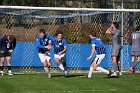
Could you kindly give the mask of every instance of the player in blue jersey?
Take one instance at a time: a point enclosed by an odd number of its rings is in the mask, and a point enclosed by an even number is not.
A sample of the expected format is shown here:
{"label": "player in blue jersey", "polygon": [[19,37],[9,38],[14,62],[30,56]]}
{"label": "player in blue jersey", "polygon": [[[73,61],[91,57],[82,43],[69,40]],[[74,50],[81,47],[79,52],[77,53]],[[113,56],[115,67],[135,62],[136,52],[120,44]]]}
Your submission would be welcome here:
{"label": "player in blue jersey", "polygon": [[[120,56],[121,46],[121,40],[120,35],[121,37],[121,31],[119,29],[119,24],[117,22],[113,22],[109,28],[107,29],[106,33],[112,35],[112,51],[111,55],[112,59],[114,74],[113,72],[112,76],[117,76],[118,74],[121,75],[122,75],[121,70]],[[119,73],[117,74],[117,70]]]}
{"label": "player in blue jersey", "polygon": [[[140,26],[138,26],[137,25],[136,30],[134,33],[133,31],[131,35],[132,43],[131,53],[132,59],[132,64],[130,68],[128,69],[135,75],[136,74],[134,68],[138,65],[136,64],[140,63]],[[137,58],[137,62],[133,62],[135,61],[135,58]]]}
{"label": "player in blue jersey", "polygon": [[106,54],[106,50],[104,44],[101,39],[98,38],[93,36],[91,33],[90,35],[89,35],[91,40],[92,50],[90,56],[86,59],[89,60],[90,60],[94,54],[96,50],[96,57],[92,63],[90,67],[89,73],[88,74],[88,78],[91,78],[93,70],[95,70],[100,71],[106,73],[110,78],[111,72],[101,67],[100,68],[100,64],[104,58]]}
{"label": "player in blue jersey", "polygon": [[3,36],[0,40],[0,65],[1,75],[2,75],[5,73],[3,72],[4,68],[4,60],[6,59],[8,67],[8,75],[13,75],[11,72],[11,55],[14,50],[16,46],[16,38],[12,35],[7,35]]}
{"label": "player in blue jersey", "polygon": [[36,40],[36,45],[38,53],[40,59],[43,64],[45,72],[48,73],[48,78],[51,78],[50,69],[49,69],[51,65],[51,61],[49,60],[51,60],[50,55],[50,51],[52,47],[52,44],[50,38],[51,36],[47,34],[45,34],[45,30],[44,29],[40,29],[39,32],[39,34]]}
{"label": "player in blue jersey", "polygon": [[54,49],[54,55],[55,61],[60,69],[63,71],[64,71],[65,77],[67,74],[66,61],[66,57],[65,56],[67,48],[67,43],[65,39],[63,37],[61,32],[57,32],[59,33],[56,33],[56,36],[52,38],[53,45]]}

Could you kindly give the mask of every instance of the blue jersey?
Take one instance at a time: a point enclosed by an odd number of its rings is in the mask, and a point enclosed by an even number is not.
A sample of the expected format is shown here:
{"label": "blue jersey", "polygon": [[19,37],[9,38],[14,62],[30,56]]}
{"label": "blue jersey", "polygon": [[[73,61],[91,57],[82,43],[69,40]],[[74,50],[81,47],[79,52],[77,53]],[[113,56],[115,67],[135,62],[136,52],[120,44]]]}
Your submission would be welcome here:
{"label": "blue jersey", "polygon": [[8,37],[10,35],[7,35],[3,36],[0,40],[0,50],[5,51],[3,52],[8,52],[10,50],[14,50],[16,45],[16,39],[15,37],[14,42],[9,42]]}
{"label": "blue jersey", "polygon": [[54,54],[58,54],[60,52],[64,50],[64,46],[67,46],[67,43],[65,39],[63,39],[60,41],[56,38],[54,37],[52,38],[51,39],[53,43],[54,50]]}
{"label": "blue jersey", "polygon": [[46,33],[44,37],[42,37],[39,35],[36,40],[36,46],[39,53],[45,53],[49,51],[51,50],[49,50],[46,48],[45,47],[45,46],[50,45],[52,44],[50,43],[49,42],[51,36],[47,34]]}
{"label": "blue jersey", "polygon": [[104,44],[101,39],[97,38],[93,38],[91,41],[92,46],[95,46],[96,53],[99,54],[105,54],[106,52],[106,48],[105,50]]}

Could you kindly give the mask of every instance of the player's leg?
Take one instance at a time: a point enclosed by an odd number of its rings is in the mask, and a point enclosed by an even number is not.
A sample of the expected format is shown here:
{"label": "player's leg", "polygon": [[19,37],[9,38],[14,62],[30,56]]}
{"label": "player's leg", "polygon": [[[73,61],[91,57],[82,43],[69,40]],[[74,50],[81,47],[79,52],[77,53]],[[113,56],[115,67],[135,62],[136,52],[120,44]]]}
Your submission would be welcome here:
{"label": "player's leg", "polygon": [[11,66],[11,56],[7,56],[5,57],[7,62],[8,68],[8,75],[13,75],[11,72],[12,67]]}
{"label": "player's leg", "polygon": [[88,74],[88,78],[91,78],[93,71],[94,61],[93,61],[90,66],[89,73]]}
{"label": "player's leg", "polygon": [[94,62],[93,65],[94,70],[100,71],[106,73],[106,74],[110,74],[109,71],[99,66],[103,59],[104,59],[105,55],[106,54],[100,54],[102,55],[97,55],[97,57],[96,57]]}
{"label": "player's leg", "polygon": [[121,70],[121,63],[120,59],[121,55],[121,49],[119,49],[119,52],[117,57],[117,61],[118,67],[119,75],[122,75]]}
{"label": "player's leg", "polygon": [[134,63],[132,67],[133,68],[135,68],[140,62],[140,57],[137,57],[137,62]]}
{"label": "player's leg", "polygon": [[115,72],[111,75],[113,76],[117,76],[117,72],[118,68],[117,61],[116,62],[117,58],[116,56],[112,56],[112,58],[113,64],[112,62],[113,66],[113,71]]}
{"label": "player's leg", "polygon": [[48,78],[51,78],[50,68],[51,66],[52,65],[50,56],[46,56],[47,64],[48,76]]}
{"label": "player's leg", "polygon": [[113,72],[112,76],[117,76],[118,67],[119,67],[117,63],[117,58],[119,58],[119,54],[120,48],[119,46],[116,46],[112,48],[112,56],[111,54],[112,58],[112,62],[114,74]]}
{"label": "player's leg", "polygon": [[64,68],[64,74],[66,77],[68,73],[67,72],[67,67],[66,62],[66,58],[65,54],[63,54],[60,56],[60,60]]}
{"label": "player's leg", "polygon": [[65,56],[61,58],[61,61],[64,67],[64,70],[67,70],[66,57],[67,56]]}
{"label": "player's leg", "polygon": [[137,58],[137,62],[135,62],[129,70],[134,74],[137,74],[135,72],[135,68],[140,62],[140,56],[138,57]]}
{"label": "player's leg", "polygon": [[55,54],[54,57],[55,57],[55,61],[60,69],[64,71],[64,67],[63,66],[61,62],[60,64],[60,59],[61,57],[60,56]]}
{"label": "player's leg", "polygon": [[135,71],[133,67],[134,67],[135,56],[132,56],[131,63],[132,61],[131,66],[129,69],[130,72],[134,74],[135,74]]}
{"label": "player's leg", "polygon": [[105,56],[105,54],[101,54],[103,55],[97,55],[93,62],[92,63],[90,67],[89,73],[88,74],[88,78],[91,78],[93,70],[95,70],[103,72],[109,75],[111,74],[111,72],[101,67],[99,67],[100,64]]}
{"label": "player's leg", "polygon": [[117,61],[118,67],[118,71],[120,76],[122,76],[121,67],[121,62],[119,61]]}
{"label": "player's leg", "polygon": [[118,54],[117,59],[118,71],[120,73],[118,73],[121,77],[122,74],[121,69],[121,65],[120,56],[121,54],[119,50],[119,56]]}
{"label": "player's leg", "polygon": [[[48,67],[49,63],[48,65],[47,60],[48,57],[45,56],[47,55],[40,53],[38,54],[41,61],[43,65],[44,69],[46,73],[49,73],[49,68]],[[48,76],[49,76],[49,75],[48,74]]]}
{"label": "player's leg", "polygon": [[135,55],[135,58],[132,59],[135,60],[136,56],[137,58],[137,62],[134,63],[133,61],[133,63],[131,67],[134,68],[140,63],[140,51],[136,52],[137,51],[133,51],[133,55]]}
{"label": "player's leg", "polygon": [[47,74],[49,71],[47,64],[47,61],[43,61],[42,63],[45,71]]}
{"label": "player's leg", "polygon": [[132,61],[131,66],[132,68],[134,66],[135,56],[132,56],[131,63]]}
{"label": "player's leg", "polygon": [[46,73],[50,73],[51,60],[50,62],[51,59],[49,55],[44,55],[44,59],[43,63],[44,67]]}
{"label": "player's leg", "polygon": [[4,61],[5,57],[0,57],[0,70],[2,77],[4,74],[4,70],[3,72],[4,68]]}
{"label": "player's leg", "polygon": [[50,68],[52,64],[51,61],[48,61],[47,63],[47,67],[49,67]]}
{"label": "player's leg", "polygon": [[49,60],[47,63],[47,67],[46,68],[48,71],[48,78],[51,78],[51,71],[50,73],[51,62]]}

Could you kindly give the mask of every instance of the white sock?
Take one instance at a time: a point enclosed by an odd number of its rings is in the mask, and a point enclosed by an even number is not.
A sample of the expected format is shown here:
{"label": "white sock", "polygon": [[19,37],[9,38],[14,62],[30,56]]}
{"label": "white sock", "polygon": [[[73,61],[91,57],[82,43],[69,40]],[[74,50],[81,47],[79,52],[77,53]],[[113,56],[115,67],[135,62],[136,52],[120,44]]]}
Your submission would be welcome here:
{"label": "white sock", "polygon": [[8,73],[11,73],[11,70],[8,70]]}
{"label": "white sock", "polygon": [[93,67],[91,65],[90,68],[88,75],[88,78],[91,78],[93,70]]}
{"label": "white sock", "polygon": [[97,67],[96,70],[109,74],[109,71],[101,67]]}
{"label": "white sock", "polygon": [[62,70],[64,70],[64,68],[62,64],[61,63],[58,67]]}
{"label": "white sock", "polygon": [[5,72],[1,71],[0,71],[2,74]]}
{"label": "white sock", "polygon": [[49,73],[49,68],[48,67],[44,67],[45,72],[48,73]]}
{"label": "white sock", "polygon": [[116,75],[117,75],[117,72],[112,73]]}

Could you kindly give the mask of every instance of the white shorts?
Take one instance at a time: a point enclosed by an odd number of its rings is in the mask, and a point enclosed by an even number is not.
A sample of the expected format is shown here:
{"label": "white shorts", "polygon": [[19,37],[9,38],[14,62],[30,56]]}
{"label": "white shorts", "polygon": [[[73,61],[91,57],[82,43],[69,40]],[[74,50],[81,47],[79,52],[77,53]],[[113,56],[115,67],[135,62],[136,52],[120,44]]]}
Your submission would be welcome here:
{"label": "white shorts", "polygon": [[99,65],[101,63],[105,56],[105,54],[99,54],[101,55],[96,55],[96,58],[94,60],[95,63]]}
{"label": "white shorts", "polygon": [[57,58],[61,60],[65,55],[65,53],[61,55],[55,54],[54,55],[55,60]]}
{"label": "white shorts", "polygon": [[51,57],[41,53],[38,53],[39,57],[41,61],[42,62],[46,61],[49,62],[51,58],[49,58]]}

